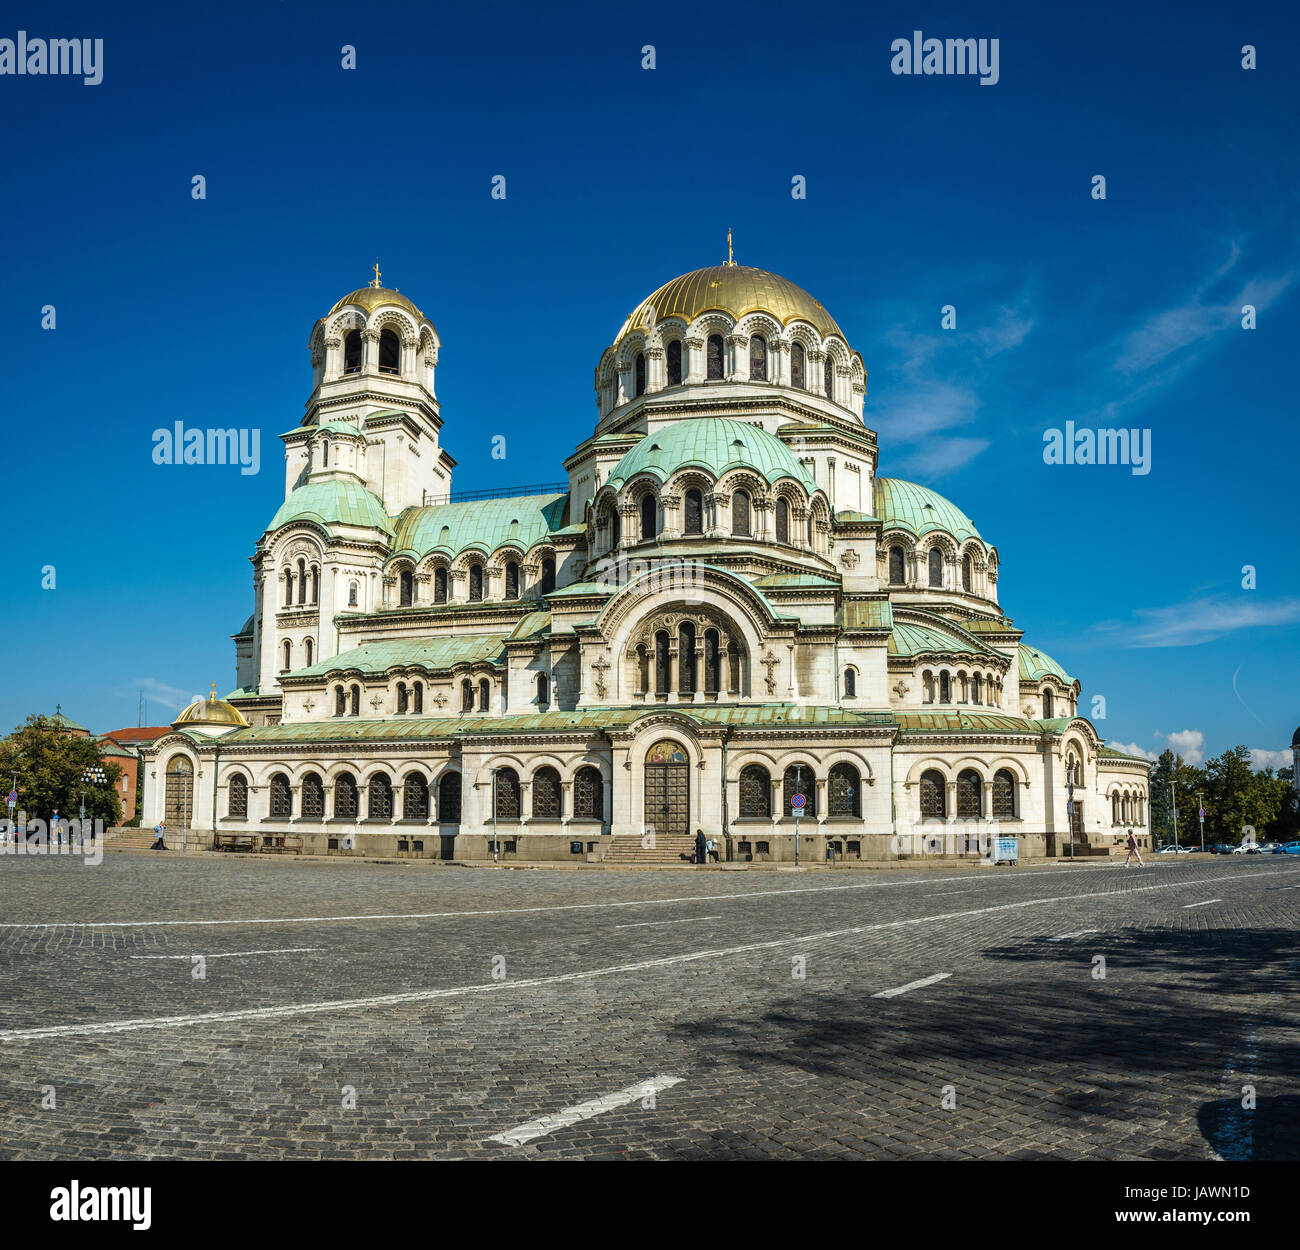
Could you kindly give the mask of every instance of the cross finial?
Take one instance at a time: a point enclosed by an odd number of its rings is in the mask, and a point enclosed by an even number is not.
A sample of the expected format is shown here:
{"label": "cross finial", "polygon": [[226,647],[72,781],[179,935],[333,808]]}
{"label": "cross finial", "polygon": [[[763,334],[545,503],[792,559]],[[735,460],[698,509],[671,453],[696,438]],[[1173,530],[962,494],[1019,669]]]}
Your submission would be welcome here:
{"label": "cross finial", "polygon": [[216,686],[214,681],[211,685],[210,702],[215,702],[215,694]]}
{"label": "cross finial", "polygon": [[377,258],[373,268],[375,276],[373,280],[369,285],[373,288],[378,289],[380,288],[380,271]]}
{"label": "cross finial", "polygon": [[729,226],[727,233],[728,257],[726,264],[729,266],[735,266],[732,244],[732,231]]}

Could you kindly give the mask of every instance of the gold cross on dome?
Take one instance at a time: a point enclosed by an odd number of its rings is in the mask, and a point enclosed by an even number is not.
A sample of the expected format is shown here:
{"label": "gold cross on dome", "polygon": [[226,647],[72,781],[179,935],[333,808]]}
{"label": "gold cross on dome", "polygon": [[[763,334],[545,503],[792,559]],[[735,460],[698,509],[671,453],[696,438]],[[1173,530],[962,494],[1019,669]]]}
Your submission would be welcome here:
{"label": "gold cross on dome", "polygon": [[216,686],[214,681],[211,685],[210,701],[215,702],[215,694]]}
{"label": "gold cross on dome", "polygon": [[373,271],[375,275],[374,279],[369,285],[376,289],[380,289],[380,271],[377,259],[373,267]]}
{"label": "gold cross on dome", "polygon": [[728,254],[727,266],[735,266],[732,244],[732,231],[729,226],[727,234]]}

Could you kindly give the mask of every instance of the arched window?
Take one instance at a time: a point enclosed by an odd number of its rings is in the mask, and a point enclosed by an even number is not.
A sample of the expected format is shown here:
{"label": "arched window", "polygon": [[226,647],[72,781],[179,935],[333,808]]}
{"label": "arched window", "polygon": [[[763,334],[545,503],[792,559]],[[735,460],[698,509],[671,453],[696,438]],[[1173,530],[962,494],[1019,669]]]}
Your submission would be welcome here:
{"label": "arched window", "polygon": [[1002,769],[995,773],[992,785],[992,806],[991,815],[996,819],[1013,819],[1016,815],[1016,785],[1014,777],[1008,770]]}
{"label": "arched window", "polygon": [[763,766],[755,764],[745,766],[741,771],[739,791],[740,818],[762,819],[771,817],[771,786],[769,774]]}
{"label": "arched window", "polygon": [[552,593],[556,588],[556,563],[554,558],[548,556],[542,560],[541,572],[540,591],[543,595]]}
{"label": "arched window", "polygon": [[248,814],[248,789],[247,780],[242,773],[233,773],[230,777],[228,792],[227,816],[231,818],[246,818]]}
{"label": "arched window", "polygon": [[418,681],[413,684],[413,712],[418,715],[423,712],[423,684]]}
{"label": "arched window", "polygon": [[853,765],[846,763],[838,763],[831,768],[828,776],[827,793],[828,817],[833,818],[854,818],[861,816],[861,784],[859,772]]}
{"label": "arched window", "polygon": [[784,772],[783,781],[783,815],[793,815],[791,799],[797,794],[803,795],[806,801],[803,811],[803,818],[811,818],[816,816],[816,798],[815,775],[811,766],[807,764],[789,766]]}
{"label": "arched window", "polygon": [[636,646],[636,658],[638,689],[638,693],[646,695],[649,691],[649,658],[646,646],[642,643]]}
{"label": "arched window", "polygon": [[666,631],[661,630],[655,633],[655,673],[656,681],[655,688],[657,694],[667,694],[669,687],[670,663],[670,651],[669,636]]}
{"label": "arched window", "polygon": [[391,819],[393,814],[393,791],[389,776],[383,772],[376,772],[370,779],[368,785],[368,818],[373,819]]}
{"label": "arched window", "polygon": [[638,353],[635,360],[634,370],[635,378],[635,396],[640,396],[644,394],[646,389],[646,359],[644,353]]}
{"label": "arched window", "polygon": [[707,629],[704,635],[704,691],[709,694],[718,694],[720,679],[720,641],[718,631],[714,629]]}
{"label": "arched window", "polygon": [[951,702],[951,682],[950,675],[945,671],[940,673],[939,678],[939,692],[938,701],[942,704],[947,704]]}
{"label": "arched window", "polygon": [[284,585],[284,595],[283,606],[288,607],[292,606],[293,602],[293,573],[287,568],[283,571]]}
{"label": "arched window", "polygon": [[971,769],[967,769],[959,773],[956,786],[957,814],[959,818],[978,818],[982,816],[982,797],[983,783],[978,773]]}
{"label": "arched window", "polygon": [[801,389],[806,389],[805,370],[806,357],[804,345],[798,341],[792,344],[791,355],[791,386]]}
{"label": "arched window", "polygon": [[345,336],[344,345],[344,374],[351,374],[359,373],[362,367],[363,351],[362,337],[360,331],[354,329]]}
{"label": "arched window", "polygon": [[972,688],[971,701],[979,705],[983,702],[982,693],[982,676],[978,673],[974,673],[971,678],[971,690]]}
{"label": "arched window", "polygon": [[504,588],[504,597],[508,602],[519,598],[519,564],[514,561],[508,561],[505,567]]}
{"label": "arched window", "polygon": [[469,566],[468,575],[468,597],[470,602],[481,602],[483,598],[483,568],[481,564],[476,563]]}
{"label": "arched window", "polygon": [[543,673],[537,674],[536,687],[537,692],[536,700],[540,708],[545,709],[549,703],[549,679],[547,674]]}
{"label": "arched window", "polygon": [[751,532],[750,515],[751,502],[749,494],[745,491],[739,490],[732,495],[732,521],[733,535],[740,536],[750,536]]}
{"label": "arched window", "polygon": [[1120,822],[1120,797],[1118,793],[1112,794],[1112,824],[1117,826]]}
{"label": "arched window", "polygon": [[902,585],[905,581],[905,559],[903,547],[893,545],[889,550],[889,582],[894,585]]}
{"label": "arched window", "polygon": [[647,494],[640,500],[641,541],[650,541],[657,535],[657,504],[654,495]]}
{"label": "arched window", "polygon": [[970,592],[972,588],[972,571],[973,565],[971,555],[965,554],[962,559],[962,586],[964,591]]}
{"label": "arched window", "polygon": [[789,544],[789,506],[787,500],[783,497],[779,497],[776,502],[775,509],[775,538],[778,543]]}
{"label": "arched window", "polygon": [[1053,696],[1051,690],[1044,689],[1042,693],[1042,715],[1043,719],[1051,719],[1053,716]]}
{"label": "arched window", "polygon": [[309,772],[303,777],[301,789],[301,814],[305,818],[323,819],[325,814],[325,802],[324,789],[321,777],[316,772]]}
{"label": "arched window", "polygon": [[413,605],[413,574],[409,569],[400,573],[399,588],[399,605],[404,607]]}
{"label": "arched window", "polygon": [[354,684],[351,688],[350,695],[350,714],[355,717],[360,716],[360,703],[361,691],[359,685]]}
{"label": "arched window", "polygon": [[854,669],[850,668],[846,668],[844,672],[843,689],[844,697],[849,698],[856,697],[856,674]]}
{"label": "arched window", "polygon": [[517,820],[521,814],[519,777],[512,768],[502,768],[495,771],[495,813],[498,819],[508,819]]}
{"label": "arched window", "polygon": [[355,581],[349,581],[348,586],[348,607],[357,607],[359,602],[358,597],[358,583]]}
{"label": "arched window", "polygon": [[304,642],[305,665],[310,666],[313,662],[313,641],[307,638]]}
{"label": "arched window", "polygon": [[532,779],[532,818],[537,819],[558,819],[561,811],[561,786],[559,774],[554,768],[547,766],[537,770]]}
{"label": "arched window", "polygon": [[491,687],[488,678],[482,678],[479,683],[479,688],[478,692],[479,696],[478,709],[481,712],[488,712],[491,695]]}
{"label": "arched window", "polygon": [[928,574],[930,587],[943,587],[943,555],[939,548],[931,548],[928,555]]}
{"label": "arched window", "polygon": [[319,603],[319,589],[320,571],[318,566],[313,566],[311,570],[311,602],[314,606]]}
{"label": "arched window", "polygon": [[707,380],[723,380],[725,375],[725,362],[724,340],[721,335],[714,334],[708,337],[706,347],[706,374]]}
{"label": "arched window", "polygon": [[277,773],[272,777],[270,785],[270,799],[269,814],[271,818],[280,819],[286,819],[292,817],[292,795],[288,778],[284,773]]}
{"label": "arched window", "polygon": [[688,535],[702,535],[703,507],[702,492],[696,489],[690,489],[685,492],[684,503],[684,532]]}
{"label": "arched window", "polygon": [[291,647],[292,645],[290,640],[286,640],[283,644],[283,662],[282,671],[288,671],[291,666]]}
{"label": "arched window", "polygon": [[682,344],[680,340],[674,340],[668,343],[666,351],[667,375],[667,385],[672,386],[680,385],[682,381]]}
{"label": "arched window", "polygon": [[322,467],[328,467],[329,461],[329,444],[328,439],[322,440]]}
{"label": "arched window", "polygon": [[334,781],[334,819],[356,819],[359,809],[359,800],[357,784],[352,774],[344,771]]}
{"label": "arched window", "polygon": [[396,689],[397,699],[397,710],[398,714],[404,714],[408,711],[409,705],[407,685],[403,682],[399,682]]}
{"label": "arched window", "polygon": [[1067,781],[1072,782],[1077,786],[1081,785],[1082,781],[1080,766],[1077,757],[1072,750],[1067,756],[1066,771]]}
{"label": "arched window", "polygon": [[946,817],[946,783],[942,774],[933,770],[923,773],[920,782],[920,809],[922,817]]}
{"label": "arched window", "polygon": [[459,823],[461,816],[461,775],[457,772],[448,772],[443,774],[439,781],[438,792],[438,820],[444,823]]}
{"label": "arched window", "polygon": [[603,781],[599,770],[592,766],[584,766],[577,771],[574,782],[574,819],[603,819]]}
{"label": "arched window", "polygon": [[434,570],[434,603],[445,604],[448,599],[448,572],[446,568],[439,567]]}
{"label": "arched window", "polygon": [[750,380],[767,381],[767,342],[762,336],[753,336],[750,340]]}
{"label": "arched window", "polygon": [[473,710],[474,702],[474,690],[472,681],[469,679],[464,679],[461,684],[462,700],[462,712],[469,712]]}
{"label": "arched window", "polygon": [[824,360],[823,373],[823,389],[825,396],[834,400],[834,386],[835,370],[833,360],[828,354]]}
{"label": "arched window", "polygon": [[307,572],[305,559],[300,558],[297,563],[298,565],[298,604],[303,606],[306,602],[306,598],[308,586]]}
{"label": "arched window", "polygon": [[344,688],[341,684],[335,687],[335,716],[342,716],[346,714],[346,696]]}
{"label": "arched window", "polygon": [[679,683],[678,688],[681,693],[693,694],[696,688],[695,681],[696,660],[695,653],[696,635],[695,626],[689,622],[685,622],[680,626],[679,639]]}
{"label": "arched window", "polygon": [[379,348],[379,372],[387,374],[395,375],[400,373],[401,360],[401,348],[400,341],[396,333],[391,329],[386,328],[380,333]]}
{"label": "arched window", "polygon": [[429,815],[429,791],[425,778],[419,772],[412,772],[405,778],[403,789],[402,815],[405,820],[427,820]]}

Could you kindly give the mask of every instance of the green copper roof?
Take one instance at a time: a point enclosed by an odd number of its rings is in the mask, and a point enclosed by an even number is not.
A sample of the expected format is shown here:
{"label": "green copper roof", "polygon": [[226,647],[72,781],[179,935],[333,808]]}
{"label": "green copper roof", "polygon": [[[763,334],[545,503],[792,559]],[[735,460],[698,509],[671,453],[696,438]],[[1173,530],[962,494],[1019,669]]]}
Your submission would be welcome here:
{"label": "green copper roof", "polygon": [[833,579],[813,573],[774,573],[755,579],[751,584],[761,589],[816,588],[835,588],[839,583]]}
{"label": "green copper roof", "polygon": [[919,713],[900,712],[895,714],[895,718],[904,734],[971,731],[985,732],[1034,734],[1038,732],[1034,725],[1025,718],[996,713],[955,711],[951,712]]}
{"label": "green copper roof", "polygon": [[546,494],[408,508],[397,519],[393,551],[412,551],[419,557],[436,550],[451,556],[473,548],[487,554],[509,542],[525,552],[563,524],[567,501],[566,494]]}
{"label": "green copper roof", "polygon": [[811,493],[819,489],[809,471],[780,439],[749,423],[723,418],[701,418],[680,421],[647,435],[638,445],[625,454],[608,478],[608,484],[616,488],[640,473],[647,472],[663,482],[679,469],[689,466],[699,467],[716,478],[733,467],[748,467],[758,471],[770,485],[787,476],[799,482]]}
{"label": "green copper roof", "polygon": [[296,488],[280,507],[268,527],[268,533],[294,521],[314,521],[329,532],[338,525],[377,529],[388,535],[393,534],[393,526],[375,495],[359,483],[344,479],[331,479],[304,484]]}
{"label": "green copper roof", "polygon": [[892,656],[909,657],[931,652],[1002,656],[959,627],[936,616],[923,621],[896,619],[888,644],[888,654]]}
{"label": "green copper roof", "polygon": [[530,613],[522,618],[508,636],[510,640],[522,640],[534,637],[548,632],[551,624],[551,612],[539,610]]}
{"label": "green copper roof", "polygon": [[902,528],[919,538],[936,529],[949,534],[960,542],[971,537],[980,537],[972,521],[952,503],[937,493],[917,484],[898,479],[877,477],[873,484],[874,510],[885,529]]}
{"label": "green copper roof", "polygon": [[1055,677],[1068,686],[1073,685],[1074,681],[1057,662],[1045,653],[1021,642],[1018,647],[1020,681],[1036,682],[1045,677]]}
{"label": "green copper roof", "polygon": [[866,600],[846,600],[841,601],[838,623],[842,629],[850,631],[860,631],[883,632],[891,629],[893,625],[892,607],[888,599]]}
{"label": "green copper roof", "polygon": [[842,524],[867,524],[878,523],[879,518],[864,512],[846,509],[836,513],[836,521]]}
{"label": "green copper roof", "polygon": [[87,732],[86,727],[58,712],[54,714],[48,715],[45,719],[56,728],[66,730],[79,730]]}
{"label": "green copper roof", "polygon": [[504,662],[504,635],[456,636],[438,639],[398,640],[367,643],[293,672],[290,677],[313,677],[343,670],[355,669],[368,674],[381,674],[394,667],[409,666],[421,667],[430,672],[445,672],[456,664],[486,662],[497,665]]}

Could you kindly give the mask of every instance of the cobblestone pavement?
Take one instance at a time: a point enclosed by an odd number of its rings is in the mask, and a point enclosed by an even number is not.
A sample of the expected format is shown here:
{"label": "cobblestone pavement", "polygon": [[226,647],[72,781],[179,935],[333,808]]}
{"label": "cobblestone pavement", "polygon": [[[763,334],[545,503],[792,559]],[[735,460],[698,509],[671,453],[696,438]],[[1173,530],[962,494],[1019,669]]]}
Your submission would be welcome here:
{"label": "cobblestone pavement", "polygon": [[[1122,868],[1115,864],[907,872],[562,872],[113,855],[96,868],[61,860],[0,859],[0,1157],[9,1158],[1102,1158],[1119,1159],[1300,1158],[1297,975],[1300,970],[1300,861],[1270,856]],[[1245,1085],[1256,1089],[1254,1111],[1240,1108]]]}

